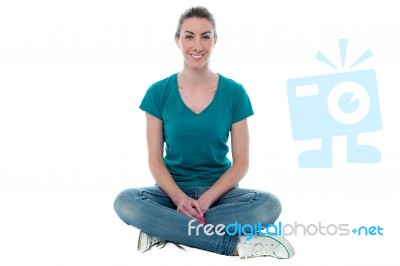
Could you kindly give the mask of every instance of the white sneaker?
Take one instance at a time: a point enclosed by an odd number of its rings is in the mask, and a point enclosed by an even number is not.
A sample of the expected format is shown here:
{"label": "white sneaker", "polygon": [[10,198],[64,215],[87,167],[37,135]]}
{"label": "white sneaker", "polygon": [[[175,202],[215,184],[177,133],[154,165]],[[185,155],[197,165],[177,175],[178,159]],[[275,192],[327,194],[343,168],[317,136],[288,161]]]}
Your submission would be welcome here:
{"label": "white sneaker", "polygon": [[142,253],[147,251],[151,249],[154,246],[158,246],[156,247],[161,248],[165,246],[167,241],[159,239],[159,238],[151,236],[142,231],[141,230],[139,236],[138,241],[138,245],[137,250]]}
{"label": "white sneaker", "polygon": [[294,256],[295,253],[293,248],[289,241],[282,236],[253,236],[251,240],[246,240],[247,236],[239,236],[239,241],[237,247],[239,258],[242,259],[264,256],[269,256],[281,259],[288,259]]}

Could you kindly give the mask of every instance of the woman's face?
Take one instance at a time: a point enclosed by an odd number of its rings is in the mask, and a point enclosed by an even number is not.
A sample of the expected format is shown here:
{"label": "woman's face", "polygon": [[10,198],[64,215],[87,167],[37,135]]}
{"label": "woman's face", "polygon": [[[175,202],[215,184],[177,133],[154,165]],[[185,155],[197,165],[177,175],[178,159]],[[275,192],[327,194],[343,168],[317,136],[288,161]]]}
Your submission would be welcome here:
{"label": "woman's face", "polygon": [[181,27],[180,37],[177,37],[176,40],[178,46],[183,54],[185,65],[190,67],[194,69],[200,69],[208,65],[209,59],[216,41],[214,34],[214,29],[210,21],[204,18],[198,18],[194,17],[185,20]]}

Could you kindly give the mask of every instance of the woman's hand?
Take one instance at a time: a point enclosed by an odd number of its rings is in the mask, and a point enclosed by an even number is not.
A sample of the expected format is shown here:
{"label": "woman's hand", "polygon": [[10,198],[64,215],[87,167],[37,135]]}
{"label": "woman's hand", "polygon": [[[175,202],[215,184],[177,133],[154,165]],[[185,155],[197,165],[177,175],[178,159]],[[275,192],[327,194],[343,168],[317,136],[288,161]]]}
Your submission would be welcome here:
{"label": "woman's hand", "polygon": [[208,196],[207,192],[205,193],[199,197],[198,202],[200,205],[203,212],[204,213],[209,209],[213,202],[213,200]]}
{"label": "woman's hand", "polygon": [[177,211],[182,213],[195,220],[203,224],[205,224],[204,211],[202,210],[202,206],[200,205],[198,201],[185,195],[185,196],[180,199],[175,203],[177,207]]}

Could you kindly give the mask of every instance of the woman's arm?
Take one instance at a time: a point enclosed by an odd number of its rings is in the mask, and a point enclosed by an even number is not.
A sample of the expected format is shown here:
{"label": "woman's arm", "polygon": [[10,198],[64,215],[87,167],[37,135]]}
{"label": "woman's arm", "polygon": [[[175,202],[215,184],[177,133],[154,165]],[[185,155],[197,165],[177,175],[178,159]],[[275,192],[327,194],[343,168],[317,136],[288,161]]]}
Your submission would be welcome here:
{"label": "woman's arm", "polygon": [[150,171],[156,182],[172,200],[177,207],[178,211],[183,213],[190,217],[195,219],[200,222],[204,222],[203,213],[201,207],[197,201],[187,196],[178,186],[173,179],[173,178],[166,167],[163,160],[163,150],[164,146],[163,133],[163,122],[159,119],[146,112],[146,117],[147,127],[146,131],[148,152],[148,160]]}
{"label": "woman's arm", "polygon": [[226,171],[224,175],[219,178],[217,182],[204,193],[198,200],[204,211],[208,210],[212,204],[216,201],[228,191],[232,188],[237,185],[240,180],[244,177],[248,170],[249,164],[249,133],[248,129],[247,118],[232,125],[231,132],[231,141],[232,155],[233,163],[231,168]]}

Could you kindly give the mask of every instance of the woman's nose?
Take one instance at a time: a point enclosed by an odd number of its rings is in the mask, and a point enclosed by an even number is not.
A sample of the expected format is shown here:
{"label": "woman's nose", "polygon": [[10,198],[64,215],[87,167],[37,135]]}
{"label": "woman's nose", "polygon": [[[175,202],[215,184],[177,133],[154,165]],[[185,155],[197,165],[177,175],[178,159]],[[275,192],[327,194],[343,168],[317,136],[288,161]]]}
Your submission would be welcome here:
{"label": "woman's nose", "polygon": [[203,50],[202,46],[201,41],[200,39],[196,39],[195,42],[194,46],[194,50],[198,52]]}

